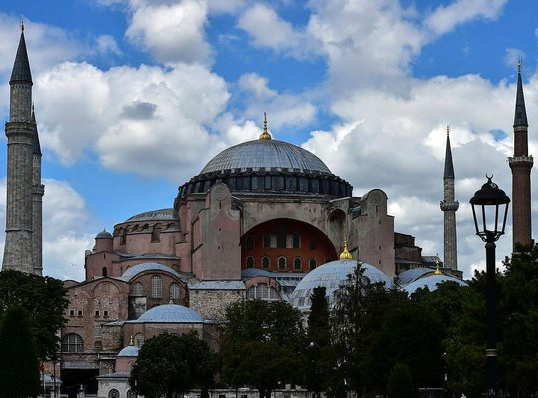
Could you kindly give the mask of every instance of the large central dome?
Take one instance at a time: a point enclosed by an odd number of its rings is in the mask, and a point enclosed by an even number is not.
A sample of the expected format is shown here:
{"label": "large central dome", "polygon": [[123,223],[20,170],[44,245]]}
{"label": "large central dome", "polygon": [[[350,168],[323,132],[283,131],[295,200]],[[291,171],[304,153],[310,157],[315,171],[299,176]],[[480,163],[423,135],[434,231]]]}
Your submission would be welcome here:
{"label": "large central dome", "polygon": [[259,139],[239,144],[226,149],[214,157],[202,170],[200,174],[204,174],[208,173],[234,169],[244,171],[248,169],[255,171],[262,169],[271,170],[283,170],[301,172],[315,172],[331,174],[330,170],[317,156],[302,148],[292,144],[276,140]]}
{"label": "large central dome", "polygon": [[267,121],[264,119],[264,129],[258,140],[250,141],[233,146],[224,150],[207,163],[198,176],[193,177],[190,181],[179,187],[178,196],[174,205],[177,210],[178,201],[190,194],[206,193],[216,182],[226,184],[232,193],[241,195],[316,196],[323,196],[333,198],[352,196],[352,186],[341,178],[332,174],[328,167],[317,156],[302,148],[292,144],[277,140],[273,140],[267,129]]}

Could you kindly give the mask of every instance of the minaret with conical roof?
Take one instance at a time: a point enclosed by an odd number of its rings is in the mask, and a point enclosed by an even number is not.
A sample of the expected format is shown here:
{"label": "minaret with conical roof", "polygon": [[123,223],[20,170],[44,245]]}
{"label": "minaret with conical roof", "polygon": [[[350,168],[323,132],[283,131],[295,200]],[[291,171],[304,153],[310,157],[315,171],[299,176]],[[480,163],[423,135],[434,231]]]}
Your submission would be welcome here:
{"label": "minaret with conical roof", "polygon": [[445,268],[457,270],[457,245],[456,222],[456,212],[459,207],[459,202],[455,200],[455,189],[454,184],[455,178],[449,134],[449,127],[447,127],[447,138],[446,145],[445,164],[443,180],[444,184],[444,200],[440,202],[440,207],[444,214],[444,266]]}
{"label": "minaret with conical roof", "polygon": [[24,32],[24,27],[21,23],[21,34],[10,82],[10,116],[5,128],[8,143],[7,166],[6,236],[2,269],[13,269],[29,273],[34,273],[32,250],[32,201],[33,191],[32,187],[33,157],[36,130],[32,118],[32,80],[25,41]]}
{"label": "minaret with conical roof", "polygon": [[521,61],[518,65],[518,75],[514,123],[514,156],[507,158],[512,172],[512,212],[513,234],[513,248],[515,249],[516,244],[530,244],[531,240],[531,186],[530,175],[533,164],[533,157],[528,155],[528,125],[523,90],[521,74]]}
{"label": "minaret with conical roof", "polygon": [[38,275],[42,275],[42,204],[44,193],[44,186],[41,182],[41,166],[42,156],[34,108],[32,105],[32,121],[35,129],[34,138],[32,160],[33,158],[32,177],[32,250],[34,273]]}

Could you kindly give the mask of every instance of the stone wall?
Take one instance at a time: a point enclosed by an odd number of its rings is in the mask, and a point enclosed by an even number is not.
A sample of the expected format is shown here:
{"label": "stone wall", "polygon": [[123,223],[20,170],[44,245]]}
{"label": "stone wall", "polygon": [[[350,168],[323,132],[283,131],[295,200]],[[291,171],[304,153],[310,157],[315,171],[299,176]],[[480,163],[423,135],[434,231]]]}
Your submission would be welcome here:
{"label": "stone wall", "polygon": [[230,304],[245,299],[245,290],[214,290],[190,289],[190,307],[201,315],[206,319],[215,320],[223,320],[226,307]]}

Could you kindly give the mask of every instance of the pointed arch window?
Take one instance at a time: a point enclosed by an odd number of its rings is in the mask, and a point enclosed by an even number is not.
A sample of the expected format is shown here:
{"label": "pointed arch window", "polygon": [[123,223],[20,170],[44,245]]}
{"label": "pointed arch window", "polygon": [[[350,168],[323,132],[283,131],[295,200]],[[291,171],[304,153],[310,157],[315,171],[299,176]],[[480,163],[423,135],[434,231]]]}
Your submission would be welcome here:
{"label": "pointed arch window", "polygon": [[270,269],[270,258],[268,256],[264,256],[262,259],[262,268],[268,269],[269,267]]}
{"label": "pointed arch window", "polygon": [[249,268],[254,268],[255,260],[254,262],[254,257],[250,256],[246,258],[246,267]]}
{"label": "pointed arch window", "polygon": [[302,259],[300,257],[296,257],[294,260],[294,270],[301,270],[302,268]]}
{"label": "pointed arch window", "polygon": [[279,257],[278,260],[278,268],[281,269],[285,269],[286,267],[286,258],[284,257]]}

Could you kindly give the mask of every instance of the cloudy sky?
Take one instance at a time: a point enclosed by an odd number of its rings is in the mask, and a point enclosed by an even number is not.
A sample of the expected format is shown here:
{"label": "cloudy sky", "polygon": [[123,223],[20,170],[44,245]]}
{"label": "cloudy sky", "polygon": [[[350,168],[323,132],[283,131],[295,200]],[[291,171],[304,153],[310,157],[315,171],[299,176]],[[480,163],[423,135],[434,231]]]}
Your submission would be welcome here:
{"label": "cloudy sky", "polygon": [[[264,110],[269,113],[269,127],[275,138],[298,144],[320,156],[333,172],[354,185],[354,195],[360,196],[374,187],[386,191],[397,231],[414,235],[424,254],[443,254],[442,183],[446,126],[450,124],[457,183],[459,266],[469,278],[474,268],[483,268],[484,249],[474,234],[468,200],[485,180],[485,173],[494,174],[494,180],[511,196],[510,170],[505,158],[511,153],[517,59],[523,59],[523,75],[530,128],[530,153],[537,154],[538,142],[532,128],[538,123],[538,21],[538,3],[533,0],[315,0],[305,1],[283,0],[2,0],[0,7],[0,116],[5,122],[9,111],[8,82],[20,34],[19,20],[23,18],[33,76],[36,113],[44,156],[43,171],[46,187],[44,202],[44,273],[61,278],[83,279],[84,250],[92,248],[94,234],[140,212],[172,206],[178,186],[200,171],[211,157],[230,145],[258,137]],[[498,259],[511,252],[511,232],[498,242]],[[0,223],[5,223],[5,177],[0,180]],[[5,136],[1,135],[0,176],[6,176]]]}

